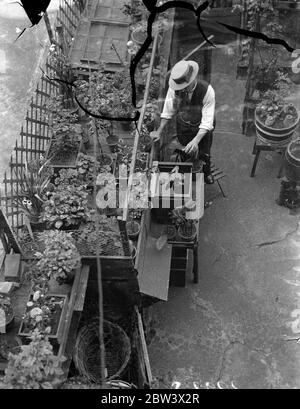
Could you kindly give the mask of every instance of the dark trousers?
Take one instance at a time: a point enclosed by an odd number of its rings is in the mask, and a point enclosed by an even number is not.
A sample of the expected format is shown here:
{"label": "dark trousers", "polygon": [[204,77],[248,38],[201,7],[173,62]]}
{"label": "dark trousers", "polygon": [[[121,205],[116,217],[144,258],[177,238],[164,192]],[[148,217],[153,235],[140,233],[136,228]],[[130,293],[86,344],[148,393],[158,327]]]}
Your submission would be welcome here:
{"label": "dark trousers", "polygon": [[[213,131],[208,131],[204,137],[203,137],[198,146],[198,154],[197,159],[202,161],[204,162],[203,167],[203,173],[206,174],[210,174],[210,165],[211,167],[210,153],[213,140]],[[181,135],[177,135],[178,141],[184,146],[186,146],[189,141],[187,140],[187,136],[183,134]],[[182,161],[196,160],[193,158],[183,152],[181,153],[182,157]],[[189,139],[191,140],[190,136]]]}

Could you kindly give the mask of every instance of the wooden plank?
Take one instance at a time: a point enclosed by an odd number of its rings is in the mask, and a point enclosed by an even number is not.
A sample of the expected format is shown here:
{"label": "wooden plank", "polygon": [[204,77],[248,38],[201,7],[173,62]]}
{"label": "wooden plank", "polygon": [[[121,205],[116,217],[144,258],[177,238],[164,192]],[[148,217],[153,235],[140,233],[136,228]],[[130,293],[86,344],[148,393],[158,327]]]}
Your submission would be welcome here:
{"label": "wooden plank", "polygon": [[83,311],[84,304],[85,300],[86,290],[88,282],[89,274],[89,266],[85,265],[84,265],[82,269],[80,278],[79,287],[79,291],[76,297],[76,298],[74,306],[74,311]]}
{"label": "wooden plank", "polygon": [[168,296],[170,272],[172,248],[172,244],[166,244],[161,250],[157,250],[156,245],[157,238],[148,236],[147,241],[143,266],[140,268],[138,276],[138,281],[141,293],[166,301],[168,300]]}
{"label": "wooden plank", "polygon": [[[38,123],[48,126],[48,122],[42,121],[37,121],[32,118],[28,116],[24,119],[26,119],[26,121],[31,123],[31,126],[32,124],[33,123],[38,122]],[[32,125],[31,127],[31,129],[29,133],[27,129],[26,132],[28,134],[30,134],[28,133],[33,134],[32,130]]]}
{"label": "wooden plank", "polygon": [[27,136],[29,138],[35,138],[37,137],[42,140],[50,140],[50,138],[46,136],[38,135],[36,135],[28,133],[21,131],[20,135],[25,136]]}
{"label": "wooden plank", "polygon": [[61,341],[58,353],[59,358],[60,357],[64,356],[67,343],[69,334],[70,327],[74,309],[74,307],[77,295],[79,291],[79,285],[81,277],[82,269],[77,269],[76,272],[73,284],[67,311],[65,319],[64,330],[64,332]]}
{"label": "wooden plank", "polygon": [[93,18],[89,21],[91,21],[91,23],[98,23],[115,26],[125,27],[129,27],[130,23],[129,22],[113,20],[109,20],[98,18]]}
{"label": "wooden plank", "polygon": [[135,269],[139,272],[143,265],[145,256],[145,249],[147,237],[150,230],[151,214],[150,209],[144,211],[142,216],[141,223],[141,229],[138,240],[137,248],[137,252],[135,262]]}
{"label": "wooden plank", "polygon": [[128,207],[130,199],[132,186],[132,181],[134,180],[133,175],[135,170],[136,158],[139,142],[140,132],[142,125],[146,109],[147,102],[150,88],[151,77],[157,48],[158,40],[158,31],[155,36],[154,41],[149,68],[147,76],[145,89],[143,103],[140,113],[140,115],[137,127],[138,128],[135,132],[135,136],[133,149],[132,158],[130,165],[130,169],[129,180],[123,212],[123,220],[127,221],[128,215]]}
{"label": "wooden plank", "polygon": [[16,254],[17,253],[21,253],[22,255],[22,251],[21,247],[18,242],[17,238],[9,224],[7,219],[2,209],[0,209],[0,227],[4,232],[8,239],[9,244]]}
{"label": "wooden plank", "polygon": [[[14,150],[18,152],[25,152],[40,153],[44,153],[44,150],[42,149],[38,149],[35,147],[30,148],[30,149],[22,147],[15,147]],[[36,141],[37,138],[31,138],[35,141]]]}
{"label": "wooden plank", "polygon": [[140,335],[141,342],[146,370],[147,375],[149,384],[150,387],[153,380],[152,373],[150,363],[149,356],[147,348],[145,336],[143,326],[141,315],[139,311],[137,306],[135,306],[135,310],[137,317],[139,335]]}

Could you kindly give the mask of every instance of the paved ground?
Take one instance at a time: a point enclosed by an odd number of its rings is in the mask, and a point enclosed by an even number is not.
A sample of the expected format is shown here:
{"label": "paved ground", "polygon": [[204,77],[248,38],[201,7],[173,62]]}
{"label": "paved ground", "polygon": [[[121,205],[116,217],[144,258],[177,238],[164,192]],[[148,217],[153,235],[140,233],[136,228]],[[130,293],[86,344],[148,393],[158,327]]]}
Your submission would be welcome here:
{"label": "paved ground", "polygon": [[[173,381],[181,382],[181,388],[193,387],[193,382],[199,385],[209,381],[214,386],[220,381],[238,388],[300,388],[300,345],[296,343],[300,334],[300,231],[299,216],[291,214],[289,210],[276,205],[275,200],[279,192],[280,180],[276,178],[280,163],[280,156],[276,153],[262,153],[255,178],[249,177],[253,159],[252,153],[253,139],[239,134],[241,114],[238,103],[243,97],[242,83],[235,81],[233,69],[232,74],[226,73],[229,86],[227,100],[218,100],[219,118],[213,149],[214,160],[228,175],[222,182],[228,197],[223,199],[216,185],[206,187],[206,200],[214,201],[202,218],[199,250],[200,264],[200,284],[187,283],[186,288],[171,288],[168,302],[155,304],[152,308],[152,338],[149,348],[152,370],[162,386],[168,386]],[[217,62],[224,50],[214,50],[213,63]],[[211,80],[220,78],[216,70]]]}

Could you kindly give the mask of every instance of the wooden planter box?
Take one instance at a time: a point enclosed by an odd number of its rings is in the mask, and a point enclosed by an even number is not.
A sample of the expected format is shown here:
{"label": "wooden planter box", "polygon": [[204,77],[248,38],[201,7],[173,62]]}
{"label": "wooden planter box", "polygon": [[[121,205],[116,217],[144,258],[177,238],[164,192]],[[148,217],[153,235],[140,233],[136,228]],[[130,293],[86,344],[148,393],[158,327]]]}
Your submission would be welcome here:
{"label": "wooden planter box", "polygon": [[[51,325],[51,333],[48,335],[49,339],[56,343],[60,343],[63,334],[65,322],[65,317],[67,312],[68,304],[68,299],[67,295],[50,293],[45,297],[49,298],[53,297],[57,298],[56,305],[63,301],[63,305],[61,309],[57,314],[54,325]],[[22,320],[19,330],[18,335],[22,338],[27,338],[30,334],[27,332],[25,332],[24,325],[24,321]],[[30,294],[28,302],[32,300],[33,294]]]}
{"label": "wooden planter box", "polygon": [[[78,144],[78,149],[71,152],[70,156],[57,159],[56,158],[57,155],[53,157],[51,161],[50,160],[50,165],[58,171],[59,170],[63,168],[75,168],[77,164],[78,160],[79,153],[82,151],[83,145],[83,141],[81,138],[81,140]],[[54,141],[51,141],[48,149],[46,155],[46,157],[48,160],[51,156],[51,149],[53,142]]]}

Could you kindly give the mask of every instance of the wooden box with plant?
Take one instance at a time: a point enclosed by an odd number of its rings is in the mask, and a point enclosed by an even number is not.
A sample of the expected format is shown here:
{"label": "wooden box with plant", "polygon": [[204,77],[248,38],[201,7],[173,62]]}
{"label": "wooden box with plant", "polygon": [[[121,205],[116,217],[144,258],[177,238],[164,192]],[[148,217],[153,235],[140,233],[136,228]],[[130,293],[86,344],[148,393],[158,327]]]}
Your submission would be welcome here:
{"label": "wooden box with plant", "polygon": [[96,177],[100,173],[106,172],[108,173],[112,171],[112,167],[113,161],[111,156],[107,154],[99,154],[97,160],[92,156],[80,153],[78,159],[77,165],[76,167],[78,174],[79,179],[90,188],[94,186],[94,178],[96,173]]}
{"label": "wooden box with plant", "polygon": [[6,367],[4,377],[0,382],[0,389],[53,389],[59,387],[62,382],[63,371],[61,365],[65,360],[65,358],[56,356],[53,351],[53,347],[50,343],[48,337],[36,330],[32,332],[29,345],[24,345],[20,347],[21,351],[17,354],[9,354],[7,369]]}
{"label": "wooden box with plant", "polygon": [[99,232],[96,231],[95,221],[88,223],[77,231],[73,232],[73,236],[77,247],[81,255],[82,259],[94,257],[98,254],[102,256],[111,256],[115,257],[124,256],[123,239],[119,229],[118,224],[114,222],[114,218],[109,218],[104,215],[100,215],[99,224]]}
{"label": "wooden box with plant", "polygon": [[53,170],[49,164],[49,161],[42,156],[37,158],[25,163],[24,168],[18,169],[16,176],[19,182],[19,190],[15,192],[16,199],[14,201],[14,205],[18,207],[28,218],[31,224],[32,231],[41,228],[41,230],[44,226],[42,219],[43,204],[45,199],[45,194],[53,189],[53,185],[51,183],[51,179],[53,175]]}
{"label": "wooden box with plant", "polygon": [[177,230],[179,237],[184,241],[193,241],[196,239],[197,235],[197,231],[196,224],[195,220],[189,219],[187,219],[185,209],[181,208],[177,208],[172,210],[170,217]]}
{"label": "wooden box with plant", "polygon": [[75,274],[75,270],[81,266],[81,258],[71,233],[57,230],[50,230],[50,231],[39,233],[38,240],[43,244],[44,248],[43,251],[35,252],[35,265],[34,267],[37,273],[36,276],[42,276],[49,280],[54,279],[60,284],[71,282],[73,279]]}
{"label": "wooden box with plant", "polygon": [[0,294],[0,333],[3,332],[7,332],[11,327],[13,323],[14,319],[14,311],[12,305],[11,299],[8,295]]}
{"label": "wooden box with plant", "polygon": [[72,110],[63,108],[60,97],[54,97],[47,106],[50,112],[49,116],[49,120],[52,137],[47,150],[47,157],[50,161],[52,166],[57,167],[62,167],[75,166],[76,164],[78,154],[81,149],[83,143],[82,138],[83,130],[81,124],[78,123],[78,115]]}
{"label": "wooden box with plant", "polygon": [[[88,106],[93,113],[100,114],[115,118],[118,117],[130,118],[135,110],[132,104],[131,86],[129,69],[126,67],[119,72],[113,73],[106,72],[104,64],[97,71],[90,76],[90,96]],[[121,120],[120,124],[125,126],[125,130],[132,128],[132,123],[129,121],[122,122]],[[106,124],[101,121],[100,124],[104,125],[108,131],[110,131],[109,127],[110,123]]]}
{"label": "wooden box with plant", "polygon": [[46,332],[48,336],[53,342],[57,342],[59,343],[63,334],[65,320],[65,316],[67,311],[67,306],[68,296],[61,294],[53,294],[39,290],[30,295],[26,305],[26,310],[23,316],[19,329],[18,335],[22,338],[30,336],[35,329],[37,329],[42,333]]}
{"label": "wooden box with plant", "polygon": [[74,229],[79,227],[80,223],[85,222],[89,219],[90,213],[87,206],[88,201],[87,200],[88,194],[84,186],[78,186],[61,184],[55,187],[55,189],[47,194],[47,198],[43,205],[43,220],[45,220],[48,226],[66,230]]}

